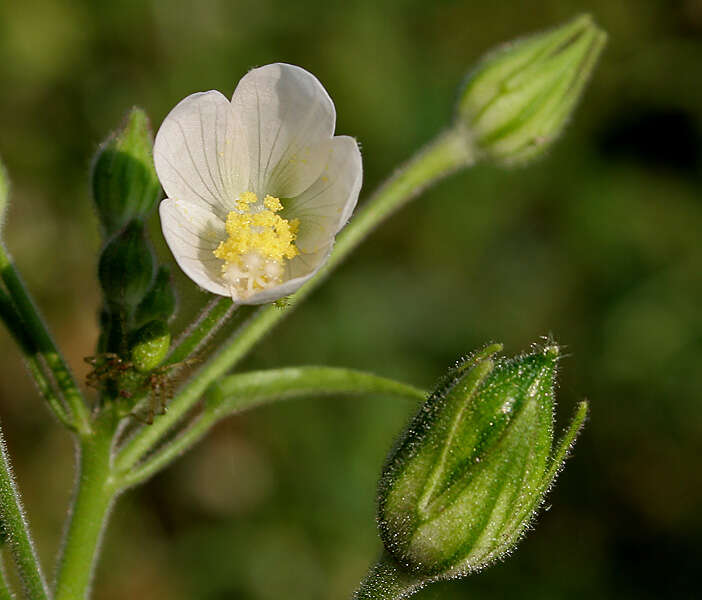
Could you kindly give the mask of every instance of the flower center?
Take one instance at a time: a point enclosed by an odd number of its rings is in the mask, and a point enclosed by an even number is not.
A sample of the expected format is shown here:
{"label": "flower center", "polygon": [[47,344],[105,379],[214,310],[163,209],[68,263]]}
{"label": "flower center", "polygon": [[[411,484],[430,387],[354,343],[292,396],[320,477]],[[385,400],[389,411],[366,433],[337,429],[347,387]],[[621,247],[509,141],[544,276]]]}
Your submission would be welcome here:
{"label": "flower center", "polygon": [[299,219],[288,220],[276,214],[284,208],[279,199],[268,195],[260,203],[255,193],[245,191],[236,202],[236,209],[228,213],[225,225],[228,239],[220,243],[212,253],[218,258],[224,261],[222,268],[222,277],[229,286],[234,298],[244,298],[282,281],[284,260],[293,258],[300,253],[294,243],[299,225]]}

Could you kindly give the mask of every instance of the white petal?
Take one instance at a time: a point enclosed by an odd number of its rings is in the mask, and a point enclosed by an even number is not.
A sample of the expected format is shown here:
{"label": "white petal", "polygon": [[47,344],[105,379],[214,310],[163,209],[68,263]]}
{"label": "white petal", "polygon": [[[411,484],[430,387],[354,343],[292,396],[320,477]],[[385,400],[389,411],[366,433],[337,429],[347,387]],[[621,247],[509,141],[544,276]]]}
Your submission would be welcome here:
{"label": "white petal", "polygon": [[301,252],[314,252],[319,248],[327,245],[332,238],[345,224],[356,205],[362,182],[362,162],[358,145],[353,138],[346,136],[338,136],[332,139],[332,148],[328,156],[328,164],[315,183],[296,198],[286,200],[283,216],[289,219],[300,218],[300,227],[296,243]]}
{"label": "white petal", "polygon": [[214,211],[221,217],[226,216],[239,194],[247,190],[249,175],[249,160],[245,135],[229,101],[218,91],[210,91],[190,95],[173,108],[160,127],[154,145],[154,161],[159,178],[169,198],[194,204]]}
{"label": "white petal", "polygon": [[274,286],[261,291],[251,296],[243,301],[239,301],[240,304],[247,304],[254,305],[267,303],[292,294],[298,290],[302,285],[317,273],[326,261],[331,251],[332,243],[330,242],[327,246],[319,249],[313,253],[299,255],[286,263],[284,279],[280,285]]}
{"label": "white petal", "polygon": [[222,261],[213,256],[213,251],[222,239],[227,239],[223,221],[211,211],[206,210],[195,204],[171,199],[166,199],[161,202],[159,209],[164,236],[178,264],[187,276],[202,288],[219,295],[230,296],[229,289],[222,284],[221,271]]}
{"label": "white petal", "polygon": [[277,63],[252,70],[241,79],[233,95],[232,102],[234,110],[238,112],[246,132],[250,157],[250,190],[260,195],[268,194],[281,198],[290,198],[298,195],[314,182],[323,168],[329,142],[335,128],[335,109],[330,97],[319,81],[310,73],[299,67],[281,63]]}

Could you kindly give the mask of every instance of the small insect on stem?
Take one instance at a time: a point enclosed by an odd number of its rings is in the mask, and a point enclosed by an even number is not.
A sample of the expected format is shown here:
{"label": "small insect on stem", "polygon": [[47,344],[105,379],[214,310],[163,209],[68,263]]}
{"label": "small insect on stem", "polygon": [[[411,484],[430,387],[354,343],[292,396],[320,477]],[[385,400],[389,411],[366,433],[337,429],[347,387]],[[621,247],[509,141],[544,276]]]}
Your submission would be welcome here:
{"label": "small insect on stem", "polygon": [[[102,401],[113,399],[117,404],[120,416],[131,416],[146,424],[152,424],[156,415],[166,414],[168,401],[174,396],[174,379],[168,375],[175,369],[196,362],[192,359],[155,368],[145,373],[138,370],[133,362],[113,353],[105,353],[85,358],[85,362],[94,367],[86,377],[86,384],[100,392]],[[139,405],[145,400],[145,412]]]}

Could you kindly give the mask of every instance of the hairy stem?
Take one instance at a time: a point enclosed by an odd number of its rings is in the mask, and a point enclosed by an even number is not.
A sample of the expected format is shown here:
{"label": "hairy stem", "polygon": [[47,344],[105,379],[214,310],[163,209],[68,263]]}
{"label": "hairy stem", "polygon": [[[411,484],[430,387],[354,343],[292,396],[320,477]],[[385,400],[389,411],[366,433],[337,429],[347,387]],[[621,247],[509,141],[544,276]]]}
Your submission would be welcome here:
{"label": "hairy stem", "polygon": [[410,597],[424,586],[425,582],[420,576],[404,571],[385,551],[378,562],[371,567],[354,595],[352,600],[400,600]]}
{"label": "hairy stem", "polygon": [[28,336],[23,322],[5,291],[0,286],[0,318],[6,325],[21,351],[25,359],[29,373],[33,378],[41,395],[48,404],[51,410],[64,425],[69,428],[75,428],[55,388],[54,383],[48,375],[40,354],[36,353],[35,349],[31,340]]}
{"label": "hairy stem", "polygon": [[38,311],[18,273],[2,244],[0,244],[0,275],[6,286],[10,297],[25,328],[25,334],[37,353],[41,354],[46,364],[53,374],[56,382],[67,404],[72,412],[72,421],[79,433],[88,433],[91,428],[88,410],[81,393],[66,363],[55,344],[44,321]]}
{"label": "hairy stem", "polygon": [[47,600],[49,596],[46,585],[30,534],[18,491],[13,476],[3,436],[0,429],[0,521],[7,537],[7,544],[12,554],[26,596],[32,600]]}
{"label": "hairy stem", "polygon": [[0,554],[0,600],[14,600],[14,595],[11,590],[7,581],[7,577],[4,564],[1,553]]}
{"label": "hairy stem", "polygon": [[165,364],[174,364],[185,360],[200,348],[227,320],[236,308],[233,304],[232,299],[227,297],[217,297],[206,305],[195,321],[183,334],[181,338],[175,344]]}
{"label": "hairy stem", "polygon": [[81,600],[88,597],[103,531],[106,525],[109,512],[118,492],[117,487],[111,473],[110,463],[112,442],[116,427],[116,420],[109,410],[96,421],[93,434],[80,438],[79,471],[69,524],[65,537],[59,561],[54,600]]}
{"label": "hairy stem", "polygon": [[[293,307],[311,293],[361,242],[376,227],[390,215],[417,195],[428,186],[444,178],[460,168],[469,166],[475,162],[465,134],[457,127],[443,133],[395,173],[371,198],[358,212],[339,236],[333,252],[323,269],[290,298]],[[290,309],[281,309],[274,305],[266,305],[254,314],[234,335],[231,342],[204,365],[174,399],[169,406],[168,413],[155,421],[153,425],[142,429],[125,445],[117,460],[117,466],[124,470],[133,466],[158,443],[161,438],[192,409],[209,385],[221,377],[249,352],[253,346],[289,313]]]}
{"label": "hairy stem", "polygon": [[127,487],[139,484],[153,475],[195,445],[217,421],[229,415],[274,402],[307,396],[360,394],[364,395],[377,394],[419,401],[426,399],[426,392],[401,382],[354,370],[324,367],[293,367],[273,370],[259,371],[230,376],[210,387],[202,414],[182,432],[133,470],[126,472],[121,479],[122,484]]}

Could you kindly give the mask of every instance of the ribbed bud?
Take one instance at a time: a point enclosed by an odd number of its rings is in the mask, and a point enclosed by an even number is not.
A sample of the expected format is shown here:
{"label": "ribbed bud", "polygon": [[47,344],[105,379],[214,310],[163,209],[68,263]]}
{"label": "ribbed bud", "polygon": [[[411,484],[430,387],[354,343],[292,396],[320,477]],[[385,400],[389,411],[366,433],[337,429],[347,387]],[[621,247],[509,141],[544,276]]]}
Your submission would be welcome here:
{"label": "ribbed bud", "polygon": [[161,188],[154,169],[152,156],[153,138],[150,128],[148,118],[143,110],[135,107],[130,113],[123,128],[114,134],[100,147],[94,161],[92,173],[92,187],[94,200],[98,215],[105,231],[105,237],[109,237],[122,228],[132,219],[146,217],[154,210],[161,196]]}
{"label": "ribbed bud", "polygon": [[137,327],[156,319],[164,321],[168,321],[174,313],[176,306],[176,297],[172,286],[169,267],[161,266],[151,287],[144,298],[138,306],[135,313],[134,320],[134,325]]}
{"label": "ribbed bud", "polygon": [[582,405],[568,433],[553,452],[553,391],[558,348],[550,345],[536,352],[509,360],[493,358],[502,346],[494,344],[465,361],[419,410],[388,459],[379,487],[379,525],[384,544],[399,564],[412,571],[431,578],[451,578],[480,569],[512,549],[528,525],[562,463],[585,417],[586,405]]}
{"label": "ribbed bud", "polygon": [[145,236],[143,223],[137,221],[132,221],[127,228],[108,242],[101,253],[98,270],[99,278],[108,306],[117,307],[131,311],[140,303],[149,289],[154,275],[154,259],[153,252]]}
{"label": "ribbed bud", "polygon": [[596,26],[589,15],[583,15],[558,28],[507,44],[486,55],[469,77],[458,103],[458,115],[479,157],[506,165],[522,163],[543,153],[561,133],[580,97],[606,41],[606,34]]}
{"label": "ribbed bud", "polygon": [[136,370],[143,373],[146,373],[160,366],[166,357],[170,348],[171,336],[168,326],[164,321],[158,320],[154,320],[142,327],[132,335],[131,346],[131,360]]}

